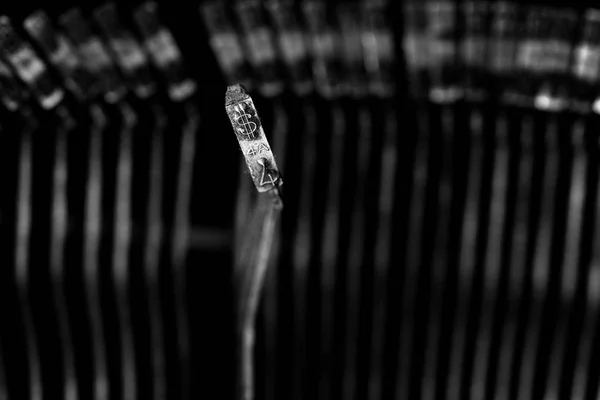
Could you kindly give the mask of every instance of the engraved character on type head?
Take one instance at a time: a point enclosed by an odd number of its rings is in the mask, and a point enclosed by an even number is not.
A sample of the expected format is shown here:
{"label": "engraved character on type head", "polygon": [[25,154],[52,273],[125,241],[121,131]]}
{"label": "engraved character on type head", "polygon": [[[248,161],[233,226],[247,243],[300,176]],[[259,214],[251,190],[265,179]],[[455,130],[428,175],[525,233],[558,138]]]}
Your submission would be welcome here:
{"label": "engraved character on type head", "polygon": [[258,129],[260,126],[253,109],[250,105],[245,102],[240,102],[234,106],[234,110],[232,116],[237,126],[235,128],[236,134],[240,140],[255,140],[258,134],[259,134]]}

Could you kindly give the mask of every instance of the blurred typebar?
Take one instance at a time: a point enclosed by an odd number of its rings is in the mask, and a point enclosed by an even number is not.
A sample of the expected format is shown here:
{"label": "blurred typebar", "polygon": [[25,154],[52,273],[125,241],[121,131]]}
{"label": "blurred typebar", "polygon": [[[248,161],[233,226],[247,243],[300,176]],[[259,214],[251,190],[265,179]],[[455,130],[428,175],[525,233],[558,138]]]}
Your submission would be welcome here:
{"label": "blurred typebar", "polygon": [[284,206],[273,245],[256,327],[254,373],[255,399],[432,400],[591,399],[600,397],[600,69],[600,6],[590,2],[475,0],[229,0],[42,3],[25,0],[0,9],[0,399],[187,399],[207,397],[239,398],[238,316],[241,291],[252,269],[259,199],[222,107],[226,87],[240,82],[250,94],[284,179]]}

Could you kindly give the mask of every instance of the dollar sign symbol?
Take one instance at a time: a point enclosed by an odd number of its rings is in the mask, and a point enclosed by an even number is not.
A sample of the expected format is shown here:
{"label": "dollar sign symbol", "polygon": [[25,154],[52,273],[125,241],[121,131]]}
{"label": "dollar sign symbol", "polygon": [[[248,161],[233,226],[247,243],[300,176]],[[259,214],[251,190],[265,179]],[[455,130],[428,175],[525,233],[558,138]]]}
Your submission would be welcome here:
{"label": "dollar sign symbol", "polygon": [[242,105],[238,111],[238,114],[235,118],[236,122],[238,125],[237,131],[243,136],[245,136],[248,138],[253,138],[257,127],[256,123],[249,121],[248,117],[251,117],[251,115],[246,113]]}

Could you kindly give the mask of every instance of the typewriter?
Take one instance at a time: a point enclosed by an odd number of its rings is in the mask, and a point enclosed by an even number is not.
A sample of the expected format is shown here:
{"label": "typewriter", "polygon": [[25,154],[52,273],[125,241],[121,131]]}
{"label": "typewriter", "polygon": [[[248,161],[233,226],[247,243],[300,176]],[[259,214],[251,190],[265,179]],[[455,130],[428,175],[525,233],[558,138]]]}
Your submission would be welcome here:
{"label": "typewriter", "polygon": [[[77,2],[6,4],[0,13],[0,307],[0,399],[187,399],[207,397],[258,399],[428,400],[591,399],[600,395],[600,208],[599,204],[600,8],[596,4],[470,0],[255,0],[158,2]],[[255,211],[265,196],[256,192],[223,105],[227,86],[240,83],[251,97],[284,180],[283,205],[268,252],[268,262],[249,339],[239,330],[240,288],[257,252]],[[251,344],[245,365],[238,350],[244,340]]]}

